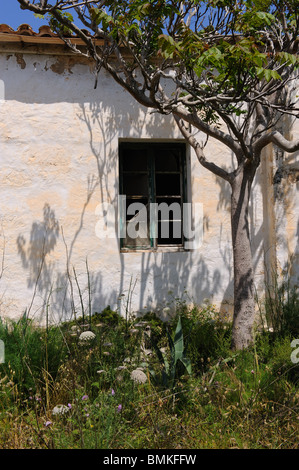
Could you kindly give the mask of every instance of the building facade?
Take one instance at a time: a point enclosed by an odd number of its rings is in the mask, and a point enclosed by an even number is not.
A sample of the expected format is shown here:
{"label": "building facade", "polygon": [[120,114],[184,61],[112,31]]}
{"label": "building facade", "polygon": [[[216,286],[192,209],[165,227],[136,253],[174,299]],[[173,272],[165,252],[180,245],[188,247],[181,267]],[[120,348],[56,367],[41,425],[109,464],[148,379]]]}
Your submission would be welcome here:
{"label": "building facade", "polygon": [[[202,167],[191,149],[187,147],[170,115],[162,116],[140,106],[104,70],[100,73],[96,89],[92,64],[70,52],[63,42],[45,26],[37,33],[24,24],[15,32],[6,25],[0,25],[0,101],[1,105],[0,138],[1,159],[0,188],[1,252],[0,317],[19,318],[25,311],[38,322],[64,320],[82,314],[82,309],[99,312],[109,305],[123,315],[127,311],[140,313],[154,309],[163,316],[165,307],[172,309],[180,302],[201,304],[208,300],[226,315],[230,315],[233,299],[233,281],[230,215],[230,189],[228,184]],[[250,226],[257,293],[263,297],[265,281],[269,286],[276,276],[288,271],[294,284],[298,282],[299,233],[298,154],[287,155],[269,146],[254,182],[250,210]],[[226,168],[234,167],[233,155],[223,145],[210,138],[204,152]],[[289,117],[281,124],[290,137],[299,138],[299,129]],[[158,203],[174,202],[173,212],[155,212]]]}

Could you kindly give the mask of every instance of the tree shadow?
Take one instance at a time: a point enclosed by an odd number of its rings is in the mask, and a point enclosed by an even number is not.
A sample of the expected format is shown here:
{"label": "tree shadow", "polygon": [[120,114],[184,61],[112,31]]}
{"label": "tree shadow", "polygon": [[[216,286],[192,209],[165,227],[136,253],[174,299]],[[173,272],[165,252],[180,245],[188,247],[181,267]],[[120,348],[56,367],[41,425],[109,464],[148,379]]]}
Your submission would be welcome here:
{"label": "tree shadow", "polygon": [[65,258],[65,270],[61,271],[61,266],[57,267],[57,263],[52,256],[59,242],[59,238],[63,238],[63,231],[53,210],[47,202],[44,206],[42,220],[33,222],[28,243],[24,235],[19,235],[17,239],[17,249],[24,269],[28,271],[27,282],[28,289],[32,290],[32,297],[26,310],[26,315],[42,323],[46,320],[45,316],[48,316],[47,320],[62,321],[80,316],[87,317],[98,309],[99,305],[109,301],[109,295],[116,295],[112,288],[108,296],[104,295],[103,279],[101,273],[89,272],[87,258],[85,262],[85,271],[77,273],[71,261],[71,250],[73,249],[78,232],[82,227],[82,222],[84,211],[78,216],[79,226],[74,235],[70,250],[66,249]]}
{"label": "tree shadow", "polygon": [[[119,295],[123,294],[130,297],[135,308],[140,312],[163,307],[174,298],[192,298],[195,303],[201,303],[204,299],[217,297],[223,288],[222,283],[227,282],[222,277],[221,271],[216,267],[217,261],[214,269],[208,266],[201,251],[187,252],[169,252],[157,253],[153,252],[133,253],[121,253],[118,239]],[[118,181],[118,153],[115,149],[118,145],[119,139],[130,137],[132,139],[148,138],[152,135],[163,140],[172,139],[173,135],[165,125],[168,133],[163,129],[163,134],[158,131],[161,126],[161,117],[154,114],[140,112],[140,108],[132,102],[128,107],[128,112],[116,107],[104,99],[99,102],[90,103],[88,111],[85,105],[81,105],[82,115],[77,117],[88,127],[90,138],[90,147],[97,163],[98,175],[102,200],[113,204],[117,213],[117,197],[119,192]],[[103,139],[100,144],[96,145],[96,136],[99,129]],[[208,229],[209,221],[205,215],[204,229]],[[113,173],[115,182],[113,188],[109,182]],[[118,231],[118,224],[116,219],[114,229],[116,238]]]}
{"label": "tree shadow", "polygon": [[[167,252],[121,253],[118,236],[118,222],[115,218],[114,240],[99,240],[91,246],[88,238],[95,228],[87,225],[93,219],[96,224],[96,216],[90,217],[90,207],[98,197],[98,203],[107,202],[113,205],[116,215],[119,194],[118,149],[119,141],[127,139],[142,139],[150,141],[161,141],[174,140],[173,127],[169,122],[171,116],[162,116],[143,109],[124,91],[116,88],[106,89],[107,76],[103,75],[98,90],[94,91],[92,79],[85,85],[86,89],[90,86],[90,91],[81,97],[75,73],[66,80],[63,74],[53,74],[59,97],[46,91],[49,82],[41,83],[38,96],[45,96],[43,103],[69,102],[76,104],[76,111],[73,116],[77,125],[81,125],[88,140],[84,152],[89,152],[94,162],[93,170],[83,168],[78,180],[87,182],[85,198],[76,210],[72,226],[63,223],[61,213],[57,217],[57,211],[53,209],[53,202],[50,198],[45,203],[42,221],[33,221],[28,242],[24,233],[17,237],[17,249],[23,268],[28,272],[27,287],[33,290],[33,294],[43,299],[42,312],[50,306],[60,320],[82,313],[80,293],[87,311],[100,311],[108,305],[117,308],[120,294],[132,295],[132,308],[139,311],[162,307],[174,298],[190,298],[196,303],[202,303],[205,298],[221,302],[224,292],[225,302],[232,300],[231,251],[224,237],[224,227],[219,224],[219,234],[218,259],[215,253],[210,256],[204,249],[182,252]],[[14,95],[14,87],[8,85],[6,98],[30,102],[30,92],[26,93],[26,82],[23,90]],[[226,186],[222,184],[217,210],[225,210],[228,206],[228,192]],[[208,232],[210,221],[206,214],[204,224],[204,237]],[[130,293],[131,279],[137,280],[134,292]],[[110,249],[114,250],[110,260],[106,254]],[[90,267],[88,280],[86,258]],[[39,308],[33,302],[30,310]],[[175,138],[182,139],[177,131]],[[78,243],[82,236],[85,243]],[[77,272],[77,284],[73,267]],[[55,258],[57,251],[61,258]],[[89,295],[92,299],[90,308]]]}
{"label": "tree shadow", "polygon": [[21,259],[23,267],[28,271],[27,285],[31,289],[35,284],[38,291],[42,291],[49,285],[51,277],[50,273],[51,273],[53,262],[49,259],[49,255],[54,251],[59,235],[59,223],[55,216],[55,212],[51,209],[49,204],[45,203],[43,211],[43,220],[34,222],[31,229],[28,246],[24,235],[18,235],[17,242],[18,253]]}

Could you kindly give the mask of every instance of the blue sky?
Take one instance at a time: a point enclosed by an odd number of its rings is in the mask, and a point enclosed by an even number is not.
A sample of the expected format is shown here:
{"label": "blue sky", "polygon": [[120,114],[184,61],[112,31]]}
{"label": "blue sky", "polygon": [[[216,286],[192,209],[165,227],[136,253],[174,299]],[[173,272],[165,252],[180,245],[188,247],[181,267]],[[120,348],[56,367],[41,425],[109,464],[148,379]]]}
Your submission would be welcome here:
{"label": "blue sky", "polygon": [[14,30],[17,29],[20,24],[25,23],[30,24],[30,25],[34,31],[38,32],[39,27],[44,24],[48,23],[44,20],[39,19],[34,16],[33,12],[22,10],[20,8],[19,2],[16,0],[0,0],[0,24],[3,23],[7,24],[13,28]]}

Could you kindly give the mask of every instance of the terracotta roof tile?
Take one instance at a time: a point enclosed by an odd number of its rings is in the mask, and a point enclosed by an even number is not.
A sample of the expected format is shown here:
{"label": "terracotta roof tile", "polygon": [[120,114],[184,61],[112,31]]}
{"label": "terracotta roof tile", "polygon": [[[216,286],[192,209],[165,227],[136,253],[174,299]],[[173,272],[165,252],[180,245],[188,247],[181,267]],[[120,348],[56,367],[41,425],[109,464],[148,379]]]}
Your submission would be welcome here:
{"label": "terracotta roof tile", "polygon": [[56,36],[48,25],[44,25],[40,27],[39,30],[38,36],[43,37],[51,37]]}
{"label": "terracotta roof tile", "polygon": [[15,32],[11,27],[6,24],[0,24],[0,33],[9,33],[11,34]]}
{"label": "terracotta roof tile", "polygon": [[[52,31],[49,25],[43,25],[40,27],[38,32],[34,31],[30,25],[23,23],[15,30],[6,24],[0,24],[0,44],[4,47],[6,51],[19,46],[20,45],[24,48],[23,52],[28,52],[33,49],[26,49],[26,45],[46,46],[44,47],[53,46],[65,46],[63,39],[56,33]],[[78,46],[84,46],[85,44],[83,40],[78,36],[74,34],[70,34],[64,37]],[[103,41],[100,37],[96,37],[96,44],[99,46],[103,45]],[[82,29],[86,36],[92,37],[92,35],[88,30]]]}
{"label": "terracotta roof tile", "polygon": [[48,25],[44,25],[39,28],[39,32],[38,33],[34,31],[30,25],[23,23],[25,24],[22,24],[15,30],[8,25],[6,24],[0,24],[0,34],[2,33],[6,33],[25,36],[48,37],[57,37],[58,35],[52,31],[50,27]]}
{"label": "terracotta roof tile", "polygon": [[[5,33],[25,36],[46,37],[58,37],[58,34],[54,33],[48,25],[43,25],[39,28],[39,32],[35,32],[30,25],[23,23],[25,24],[22,24],[15,30],[8,25],[6,24],[0,24],[0,34]],[[90,35],[89,31],[85,29],[81,29],[86,35]],[[77,37],[74,35],[70,37]]]}

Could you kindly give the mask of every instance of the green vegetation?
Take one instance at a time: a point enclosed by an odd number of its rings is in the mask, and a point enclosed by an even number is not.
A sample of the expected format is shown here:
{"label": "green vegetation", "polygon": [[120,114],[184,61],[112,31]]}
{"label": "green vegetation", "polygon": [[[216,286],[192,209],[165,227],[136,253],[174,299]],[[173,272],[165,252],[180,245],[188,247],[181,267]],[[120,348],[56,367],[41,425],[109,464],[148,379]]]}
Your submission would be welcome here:
{"label": "green vegetation", "polygon": [[[82,318],[62,324],[40,328],[24,315],[20,321],[0,322],[0,337],[5,345],[5,363],[0,365],[0,448],[97,449],[145,448],[149,449],[254,448],[298,448],[298,426],[299,396],[298,391],[299,365],[291,361],[292,340],[299,337],[298,325],[293,320],[288,328],[287,319],[298,316],[298,300],[293,292],[281,305],[279,316],[281,328],[273,331],[265,328],[256,331],[254,344],[249,348],[238,352],[230,350],[231,324],[223,321],[213,306],[187,308],[184,302],[178,302],[176,311],[168,322],[164,324],[152,311],[142,317],[123,319],[108,306],[103,312],[92,315],[89,324],[84,324]],[[269,304],[263,313],[269,315]],[[291,311],[292,304],[296,310]]]}

